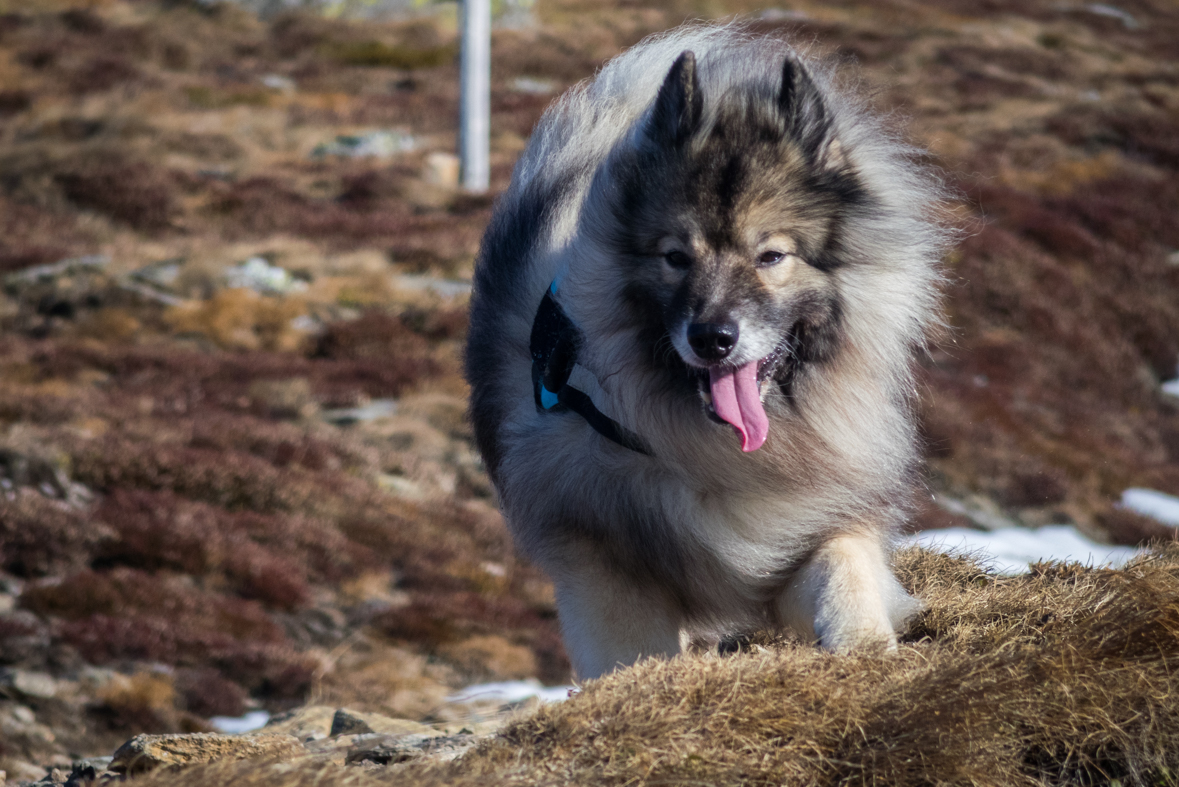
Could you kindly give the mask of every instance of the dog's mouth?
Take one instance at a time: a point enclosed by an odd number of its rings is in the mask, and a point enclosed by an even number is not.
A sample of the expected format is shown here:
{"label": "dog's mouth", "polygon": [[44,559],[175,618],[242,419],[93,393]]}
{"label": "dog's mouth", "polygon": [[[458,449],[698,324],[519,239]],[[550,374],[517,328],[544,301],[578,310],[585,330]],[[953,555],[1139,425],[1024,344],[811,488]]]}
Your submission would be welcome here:
{"label": "dog's mouth", "polygon": [[764,406],[764,401],[777,372],[781,369],[791,355],[792,339],[788,339],[763,358],[738,366],[715,365],[705,370],[696,370],[697,386],[708,417],[716,422],[730,424],[742,438],[742,452],[756,451],[763,445],[768,435],[769,422]]}

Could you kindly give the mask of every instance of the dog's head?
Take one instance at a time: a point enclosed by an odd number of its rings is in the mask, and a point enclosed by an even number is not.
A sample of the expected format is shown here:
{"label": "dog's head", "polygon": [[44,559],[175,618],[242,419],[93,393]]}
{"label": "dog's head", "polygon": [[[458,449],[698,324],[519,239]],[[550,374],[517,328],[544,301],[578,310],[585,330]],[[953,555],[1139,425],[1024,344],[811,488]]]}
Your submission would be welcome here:
{"label": "dog's head", "polygon": [[[840,142],[831,112],[818,85],[800,62],[789,57],[782,63],[780,81],[775,86],[753,83],[716,96],[704,95],[693,52],[683,52],[671,68],[632,145],[612,160],[609,177],[611,195],[603,226],[611,257],[621,263],[627,301],[657,362],[697,384],[707,415],[732,424],[742,435],[744,451],[756,450],[767,437],[768,421],[763,401],[775,386],[789,396],[792,379],[806,363],[823,363],[839,350],[841,301],[834,272],[849,262],[841,242],[842,227],[871,201]],[[661,353],[669,339],[675,354]]]}

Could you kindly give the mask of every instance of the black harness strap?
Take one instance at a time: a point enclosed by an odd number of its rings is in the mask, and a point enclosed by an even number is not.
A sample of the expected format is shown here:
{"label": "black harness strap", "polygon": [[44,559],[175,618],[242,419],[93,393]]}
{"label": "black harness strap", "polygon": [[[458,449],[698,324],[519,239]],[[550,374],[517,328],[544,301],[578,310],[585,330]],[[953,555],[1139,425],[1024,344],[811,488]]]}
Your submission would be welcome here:
{"label": "black harness strap", "polygon": [[539,410],[552,413],[571,411],[579,415],[597,432],[608,439],[626,448],[650,456],[651,451],[639,436],[603,414],[594,404],[590,396],[568,384],[580,347],[580,333],[552,296],[555,285],[544,294],[533,323],[530,339],[530,351],[533,359],[532,376],[535,403]]}

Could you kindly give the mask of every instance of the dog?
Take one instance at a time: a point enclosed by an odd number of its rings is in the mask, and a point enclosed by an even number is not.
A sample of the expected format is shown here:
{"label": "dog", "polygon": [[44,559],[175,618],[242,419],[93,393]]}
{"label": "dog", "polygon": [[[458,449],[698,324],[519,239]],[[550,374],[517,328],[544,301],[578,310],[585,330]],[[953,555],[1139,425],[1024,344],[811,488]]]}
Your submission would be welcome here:
{"label": "dog", "polygon": [[896,631],[919,607],[894,578],[889,564],[893,538],[910,511],[919,472],[912,365],[939,318],[940,262],[950,235],[938,217],[944,199],[938,180],[827,66],[777,37],[760,37],[731,25],[687,27],[641,42],[555,102],[540,120],[494,212],[476,261],[466,359],[474,434],[517,546],[551,576],[567,652],[579,679],[595,678],[647,656],[674,656],[685,643],[770,627],[788,628],[830,650],[896,647]]}

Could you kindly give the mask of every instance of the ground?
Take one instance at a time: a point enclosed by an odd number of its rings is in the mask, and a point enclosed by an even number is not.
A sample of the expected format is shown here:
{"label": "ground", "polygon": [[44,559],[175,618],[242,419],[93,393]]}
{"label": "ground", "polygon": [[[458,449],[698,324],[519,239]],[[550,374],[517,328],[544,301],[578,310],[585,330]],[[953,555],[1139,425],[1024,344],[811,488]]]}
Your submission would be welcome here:
{"label": "ground", "polygon": [[[628,44],[689,19],[745,15],[759,31],[787,30],[862,75],[878,106],[906,127],[957,196],[949,208],[962,239],[947,261],[946,328],[922,362],[921,415],[928,463],[923,496],[958,502],[957,514],[931,501],[921,506],[914,528],[966,524],[985,515],[1027,525],[1070,522],[1092,537],[1126,544],[1171,537],[1168,529],[1113,505],[1131,485],[1179,494],[1179,401],[1160,390],[1179,363],[1179,11],[1162,0],[1067,6],[1049,1],[800,3],[769,11],[751,2],[538,2],[531,25],[496,31],[493,48],[492,195],[473,197],[450,188],[437,154],[454,150],[457,89],[455,8],[440,4],[414,19],[374,23],[290,13],[262,20],[230,4],[141,0],[0,2],[0,510],[0,767],[14,780],[84,755],[106,754],[134,733],[208,729],[208,719],[260,706],[275,712],[310,702],[428,720],[444,717],[446,694],[475,680],[532,676],[553,684],[569,680],[547,580],[514,555],[467,425],[459,358],[466,328],[464,288],[485,223],[533,124],[550,100]],[[376,131],[387,155],[357,158],[336,138]]]}

